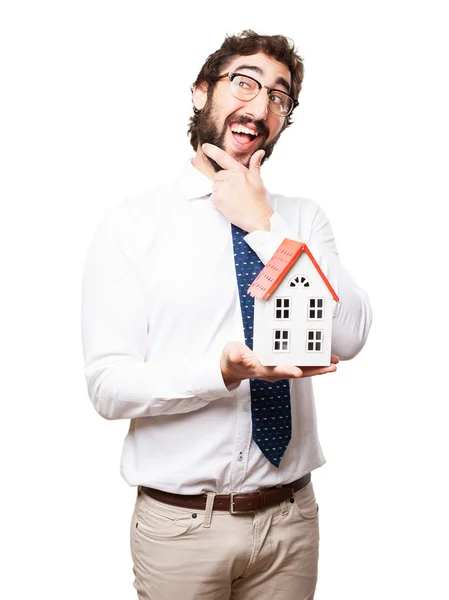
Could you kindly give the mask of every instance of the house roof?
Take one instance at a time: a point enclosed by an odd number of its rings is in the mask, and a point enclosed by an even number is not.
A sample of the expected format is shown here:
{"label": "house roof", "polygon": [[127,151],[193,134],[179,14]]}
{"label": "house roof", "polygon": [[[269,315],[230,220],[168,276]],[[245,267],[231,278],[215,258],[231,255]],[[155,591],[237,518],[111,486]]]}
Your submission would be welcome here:
{"label": "house roof", "polygon": [[332,295],[335,301],[339,301],[339,299],[320,267],[305,243],[285,238],[270,260],[268,261],[263,269],[255,279],[249,288],[248,293],[255,298],[259,300],[263,299],[268,300],[278,286],[303,252],[307,254],[314,266]]}

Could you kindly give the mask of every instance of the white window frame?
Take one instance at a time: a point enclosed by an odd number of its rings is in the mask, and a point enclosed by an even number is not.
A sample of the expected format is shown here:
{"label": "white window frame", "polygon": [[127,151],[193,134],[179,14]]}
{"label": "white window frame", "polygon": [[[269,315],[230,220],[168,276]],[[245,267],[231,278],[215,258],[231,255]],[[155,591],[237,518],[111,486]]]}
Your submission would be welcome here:
{"label": "white window frame", "polygon": [[[307,317],[309,321],[320,321],[324,320],[324,315],[325,301],[324,297],[308,297],[307,313]],[[316,313],[321,310],[321,317],[317,316],[311,316],[312,311]],[[322,306],[318,308],[317,303],[321,300],[322,302]],[[315,302],[315,306],[313,308],[311,305],[312,300]]]}
{"label": "white window frame", "polygon": [[[278,321],[289,320],[291,319],[292,297],[276,297],[274,300],[274,320]],[[282,316],[276,316],[280,310]],[[286,300],[288,305],[286,307]],[[284,315],[287,313],[287,316]]]}
{"label": "white window frame", "polygon": [[[306,353],[323,353],[324,337],[324,330],[314,330],[308,329],[310,330],[306,330]],[[312,344],[313,348],[309,350],[309,343]],[[316,348],[320,345],[319,349]],[[319,333],[319,336],[315,335]],[[310,336],[311,333],[311,338]]]}
{"label": "white window frame", "polygon": [[[286,353],[290,352],[290,330],[280,329],[274,329],[273,332],[273,343],[272,347],[274,353]],[[276,349],[276,343],[279,343],[280,348]],[[276,337],[276,333],[280,333],[279,337]]]}

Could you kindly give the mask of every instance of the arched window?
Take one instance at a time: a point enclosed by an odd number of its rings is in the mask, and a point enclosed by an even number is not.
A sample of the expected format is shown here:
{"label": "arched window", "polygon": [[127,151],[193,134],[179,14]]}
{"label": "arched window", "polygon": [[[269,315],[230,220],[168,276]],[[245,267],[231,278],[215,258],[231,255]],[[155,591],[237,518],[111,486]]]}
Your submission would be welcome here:
{"label": "arched window", "polygon": [[300,275],[294,275],[289,281],[289,287],[302,287],[306,288],[310,287],[310,283],[308,279],[303,275],[298,274]]}

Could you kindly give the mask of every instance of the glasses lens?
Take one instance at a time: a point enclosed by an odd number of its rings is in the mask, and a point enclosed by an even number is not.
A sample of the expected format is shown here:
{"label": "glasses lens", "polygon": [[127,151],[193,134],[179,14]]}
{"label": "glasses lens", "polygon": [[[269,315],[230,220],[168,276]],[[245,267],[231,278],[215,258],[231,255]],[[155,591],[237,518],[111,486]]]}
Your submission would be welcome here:
{"label": "glasses lens", "polygon": [[280,116],[284,116],[288,115],[291,111],[293,107],[293,101],[288,95],[281,92],[271,92],[269,97],[270,101],[270,108],[274,114]]}
{"label": "glasses lens", "polygon": [[[247,101],[256,97],[260,90],[260,87],[257,81],[250,77],[238,74],[233,76],[231,73],[231,89],[232,93],[236,98]],[[294,103],[289,95],[279,91],[272,91],[269,95],[269,107],[271,111],[278,116],[288,116],[293,109]]]}
{"label": "glasses lens", "polygon": [[231,86],[232,92],[234,96],[240,99],[245,100],[252,99],[257,95],[259,88],[256,81],[248,77],[241,75],[237,75],[232,79]]}

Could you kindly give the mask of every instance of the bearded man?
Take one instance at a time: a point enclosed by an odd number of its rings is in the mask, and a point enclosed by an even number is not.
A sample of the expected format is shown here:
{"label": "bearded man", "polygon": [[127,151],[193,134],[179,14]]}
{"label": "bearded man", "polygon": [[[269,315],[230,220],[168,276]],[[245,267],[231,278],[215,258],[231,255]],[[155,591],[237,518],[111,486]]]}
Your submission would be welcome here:
{"label": "bearded man", "polygon": [[[290,600],[312,599],[316,588],[319,540],[318,509],[310,474],[325,462],[318,438],[311,377],[335,371],[338,361],[352,359],[365,344],[372,319],[367,297],[341,265],[328,219],[311,200],[273,195],[264,188],[260,168],[291,121],[303,80],[303,64],[292,41],[281,35],[267,36],[246,31],[226,38],[219,50],[208,57],[192,88],[194,111],[188,130],[195,155],[182,172],[165,185],[112,207],[99,225],[87,256],[83,284],[83,342],[88,393],[97,411],[107,419],[131,419],[122,454],[121,473],[128,484],[138,489],[131,527],[131,549],[134,562],[135,586],[139,599]],[[252,351],[253,300],[247,293],[247,278],[253,279],[286,237],[306,242],[340,300],[333,306],[332,359],[329,367],[263,366]]]}

